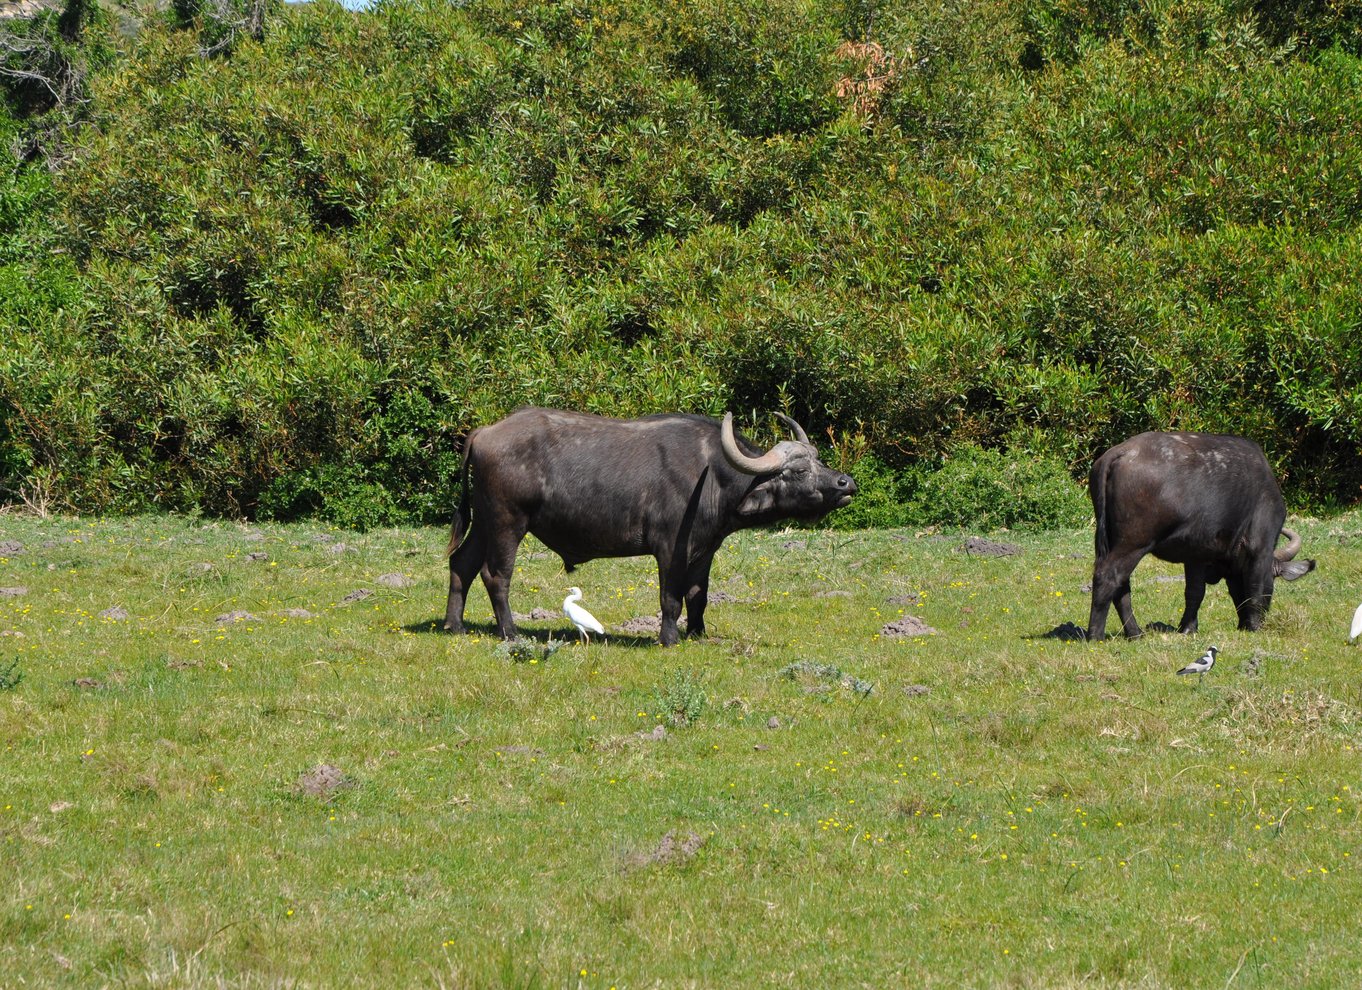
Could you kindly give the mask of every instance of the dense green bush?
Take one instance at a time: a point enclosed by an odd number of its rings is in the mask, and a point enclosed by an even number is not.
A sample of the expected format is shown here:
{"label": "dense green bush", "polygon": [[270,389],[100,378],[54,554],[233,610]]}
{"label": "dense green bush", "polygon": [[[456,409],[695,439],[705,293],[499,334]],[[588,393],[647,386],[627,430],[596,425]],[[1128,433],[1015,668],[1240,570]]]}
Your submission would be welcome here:
{"label": "dense green bush", "polygon": [[0,495],[86,509],[170,508],[283,518],[310,512],[355,527],[448,516],[460,434],[528,402],[627,416],[668,409],[737,414],[767,440],[766,409],[793,413],[863,484],[837,524],[1068,524],[1082,495],[1073,484],[1102,449],[1145,428],[1194,428],[1247,434],[1263,444],[1297,504],[1354,502],[1362,480],[1362,304],[1353,287],[1362,264],[1356,95],[1362,88],[1356,5],[1264,4],[957,0],[925,7],[860,0],[532,2],[388,0],[361,14],[326,1],[297,6],[189,0],[144,21],[69,1],[83,28],[55,47],[82,72],[79,104],[53,142],[54,115],[10,76],[0,136]]}
{"label": "dense green bush", "polygon": [[913,493],[909,507],[910,518],[916,521],[930,520],[944,526],[996,528],[1055,528],[1082,525],[1092,513],[1081,489],[1066,473],[1062,462],[1046,456],[1018,456],[966,446],[944,462],[940,469],[924,477]]}

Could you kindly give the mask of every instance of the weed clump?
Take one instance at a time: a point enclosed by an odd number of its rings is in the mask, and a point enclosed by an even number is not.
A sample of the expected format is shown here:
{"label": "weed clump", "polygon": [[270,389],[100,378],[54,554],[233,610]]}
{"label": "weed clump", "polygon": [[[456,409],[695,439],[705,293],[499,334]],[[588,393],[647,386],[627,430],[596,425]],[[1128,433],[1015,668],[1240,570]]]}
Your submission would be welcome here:
{"label": "weed clump", "polygon": [[692,670],[677,668],[658,692],[654,706],[673,728],[681,728],[696,722],[707,708],[708,700],[703,688]]}
{"label": "weed clump", "polygon": [[15,658],[7,667],[0,671],[0,691],[15,689],[23,679],[23,674],[19,667],[19,659]]}
{"label": "weed clump", "polygon": [[565,640],[554,640],[551,636],[546,642],[541,644],[531,639],[520,638],[503,642],[496,647],[496,655],[515,663],[526,664],[536,664],[546,661],[565,645]]}
{"label": "weed clump", "polygon": [[827,685],[838,686],[851,691],[859,697],[866,697],[872,692],[874,685],[842,670],[834,665],[814,661],[802,660],[788,665],[780,670],[778,676],[808,685]]}

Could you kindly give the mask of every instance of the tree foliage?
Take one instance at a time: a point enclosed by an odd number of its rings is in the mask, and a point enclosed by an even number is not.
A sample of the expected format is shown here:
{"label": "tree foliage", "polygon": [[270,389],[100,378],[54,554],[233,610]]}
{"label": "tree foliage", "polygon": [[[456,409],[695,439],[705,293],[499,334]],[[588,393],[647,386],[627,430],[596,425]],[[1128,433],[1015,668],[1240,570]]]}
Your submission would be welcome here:
{"label": "tree foliage", "polygon": [[[529,402],[623,415],[677,409],[749,417],[773,407],[797,416],[844,467],[862,463],[895,505],[913,505],[923,466],[979,461],[979,449],[1049,459],[1079,477],[1099,450],[1145,428],[1190,428],[1247,434],[1263,444],[1298,502],[1353,502],[1362,482],[1362,306],[1353,284],[1362,269],[1359,8],[1353,4],[1188,3],[955,0],[927,6],[848,0],[558,2],[385,0],[363,14],[323,1],[289,8],[185,2],[127,32],[102,32],[107,57],[88,75],[86,122],[49,178],[36,161],[0,160],[0,281],[17,289],[0,297],[0,494],[93,509],[165,507],[283,518],[311,511],[359,526],[446,516],[460,433]],[[31,125],[32,111],[12,88],[9,132]]]}

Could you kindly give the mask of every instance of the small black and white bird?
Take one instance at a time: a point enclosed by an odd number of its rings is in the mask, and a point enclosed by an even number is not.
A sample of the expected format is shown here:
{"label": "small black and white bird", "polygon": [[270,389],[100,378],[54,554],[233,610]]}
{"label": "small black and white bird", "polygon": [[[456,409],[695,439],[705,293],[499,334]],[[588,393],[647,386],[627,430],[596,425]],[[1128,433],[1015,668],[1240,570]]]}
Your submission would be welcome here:
{"label": "small black and white bird", "polygon": [[1179,675],[1192,674],[1199,674],[1199,683],[1204,674],[1210,671],[1214,665],[1218,650],[1217,646],[1210,646],[1201,657],[1176,672]]}

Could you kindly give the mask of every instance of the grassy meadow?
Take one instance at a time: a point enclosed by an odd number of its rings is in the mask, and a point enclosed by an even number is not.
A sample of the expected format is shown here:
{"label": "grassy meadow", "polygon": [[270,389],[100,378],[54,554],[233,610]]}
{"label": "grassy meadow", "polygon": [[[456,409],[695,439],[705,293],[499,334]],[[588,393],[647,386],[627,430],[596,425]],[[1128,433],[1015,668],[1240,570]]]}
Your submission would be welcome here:
{"label": "grassy meadow", "polygon": [[[1064,622],[1087,622],[1091,530],[990,534],[1023,552],[990,559],[964,553],[965,534],[897,530],[748,532],[731,539],[716,560],[707,640],[663,651],[646,632],[548,650],[571,631],[562,618],[524,622],[533,647],[513,658],[492,635],[486,594],[473,592],[468,616],[484,633],[455,638],[434,631],[444,611],[443,529],[346,532],[315,524],[247,526],[182,517],[0,519],[0,986],[206,987],[717,987],[721,986],[1340,987],[1359,981],[1362,848],[1362,647],[1345,645],[1348,620],[1362,597],[1362,514],[1296,521],[1319,571],[1279,591],[1263,632],[1239,634],[1223,585],[1209,591],[1199,634],[1093,644],[1036,638]],[[557,610],[570,583],[609,629],[658,610],[651,560],[594,561],[570,576],[531,540],[522,549],[512,608]],[[1135,572],[1135,610],[1142,623],[1177,620],[1183,591],[1175,568],[1149,559]],[[1223,652],[1204,684],[1173,673],[1214,642]],[[880,631],[911,614],[938,632],[899,640]]]}

